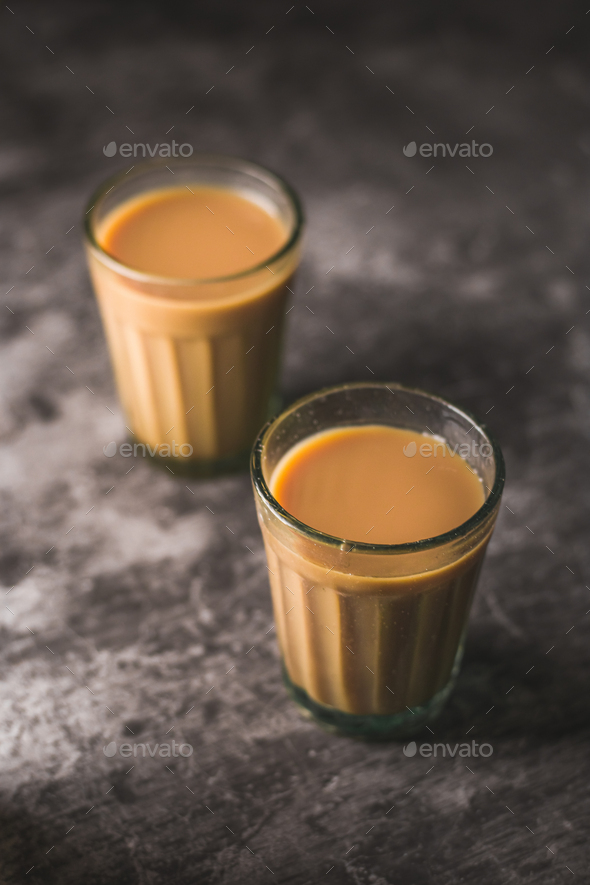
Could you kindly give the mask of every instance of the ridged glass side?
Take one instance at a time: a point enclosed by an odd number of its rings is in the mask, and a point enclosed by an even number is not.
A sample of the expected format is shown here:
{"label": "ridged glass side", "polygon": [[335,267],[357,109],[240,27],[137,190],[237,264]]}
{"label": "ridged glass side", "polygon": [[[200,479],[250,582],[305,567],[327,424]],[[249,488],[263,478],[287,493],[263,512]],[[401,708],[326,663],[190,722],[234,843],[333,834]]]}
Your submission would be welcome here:
{"label": "ridged glass side", "polygon": [[381,580],[373,590],[370,580],[365,579],[363,588],[353,577],[331,570],[323,575],[321,569],[302,559],[300,571],[293,567],[295,558],[290,551],[283,558],[277,541],[263,528],[278,638],[289,679],[317,702],[354,715],[390,715],[425,703],[445,687],[449,680],[467,621],[486,543],[480,545],[452,569],[417,577],[416,592],[400,591],[397,580]]}

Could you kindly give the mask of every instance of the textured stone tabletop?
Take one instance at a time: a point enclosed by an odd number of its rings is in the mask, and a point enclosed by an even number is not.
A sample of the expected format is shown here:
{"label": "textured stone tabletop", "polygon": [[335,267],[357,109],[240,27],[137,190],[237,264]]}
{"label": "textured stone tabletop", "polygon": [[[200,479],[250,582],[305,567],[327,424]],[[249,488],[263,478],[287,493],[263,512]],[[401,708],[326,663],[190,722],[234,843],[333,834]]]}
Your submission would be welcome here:
{"label": "textured stone tabletop", "polygon": [[[353,883],[357,885],[433,885],[588,882],[590,614],[589,477],[590,399],[590,143],[588,46],[590,15],[577,3],[495,4],[400,4],[282,3],[15,3],[2,7],[0,194],[1,313],[0,784],[0,882],[102,885],[173,883]],[[376,378],[425,387],[484,417],[504,448],[509,473],[504,503],[474,606],[462,672],[447,708],[426,741],[490,743],[489,758],[405,758],[400,744],[367,744],[330,736],[301,718],[282,687],[262,545],[247,475],[190,483],[137,459],[104,458],[103,446],[126,435],[82,252],[81,219],[92,188],[128,162],[101,150],[109,141],[158,143],[174,138],[199,150],[231,152],[265,164],[287,177],[303,196],[308,218],[304,260],[293,301],[282,378],[286,401],[335,381]],[[404,157],[404,144],[472,143],[492,145],[490,157]],[[161,744],[192,745],[192,755],[124,758],[122,743]]]}

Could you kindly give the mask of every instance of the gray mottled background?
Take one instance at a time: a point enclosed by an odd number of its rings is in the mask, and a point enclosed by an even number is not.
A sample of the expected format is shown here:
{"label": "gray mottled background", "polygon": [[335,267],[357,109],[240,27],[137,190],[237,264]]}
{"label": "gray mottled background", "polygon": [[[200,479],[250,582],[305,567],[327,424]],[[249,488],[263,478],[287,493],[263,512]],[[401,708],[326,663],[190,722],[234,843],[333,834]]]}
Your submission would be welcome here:
{"label": "gray mottled background", "polygon": [[[590,401],[590,125],[589,16],[578,2],[433,3],[337,2],[187,3],[47,3],[16,0],[0,12],[1,73],[0,104],[1,441],[0,474],[0,882],[103,885],[170,883],[350,883],[354,885],[433,885],[588,882],[588,795],[590,566],[588,544]],[[287,177],[303,196],[308,216],[306,248],[290,323],[282,383],[287,400],[340,379],[381,378],[415,384],[451,398],[486,419],[504,447],[510,481],[475,605],[462,675],[436,730],[436,740],[491,742],[490,759],[406,758],[399,744],[367,745],[327,735],[301,719],[282,689],[262,547],[247,476],[189,483],[119,456],[106,460],[101,448],[125,433],[82,252],[80,219],[90,190],[126,162],[101,153],[109,140],[159,142],[174,137],[201,150],[231,152],[267,164]],[[494,145],[489,160],[404,158],[401,147],[412,140],[454,142],[472,138]],[[107,758],[102,748],[110,742],[172,740],[193,744],[191,758]]]}

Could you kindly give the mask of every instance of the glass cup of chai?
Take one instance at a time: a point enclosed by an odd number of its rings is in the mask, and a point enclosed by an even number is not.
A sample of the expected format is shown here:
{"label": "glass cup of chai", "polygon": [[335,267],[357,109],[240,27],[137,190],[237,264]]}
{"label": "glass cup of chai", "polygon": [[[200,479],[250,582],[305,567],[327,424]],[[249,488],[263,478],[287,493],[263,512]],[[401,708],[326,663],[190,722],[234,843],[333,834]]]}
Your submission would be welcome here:
{"label": "glass cup of chai", "polygon": [[85,220],[85,243],[90,273],[100,309],[118,389],[135,454],[149,454],[171,468],[207,475],[246,466],[253,441],[262,424],[277,410],[275,391],[287,299],[299,260],[303,219],[299,198],[286,182],[262,167],[240,159],[215,155],[202,155],[186,159],[143,162],[105,182],[90,199]]}
{"label": "glass cup of chai", "polygon": [[419,731],[439,714],[451,692],[460,666],[470,607],[486,549],[498,514],[505,475],[501,450],[489,433],[465,412],[435,396],[395,384],[357,383],[329,388],[301,399],[262,429],[252,450],[251,469],[257,511],[266,551],[276,627],[286,688],[303,713],[331,731],[371,739],[400,739]]}

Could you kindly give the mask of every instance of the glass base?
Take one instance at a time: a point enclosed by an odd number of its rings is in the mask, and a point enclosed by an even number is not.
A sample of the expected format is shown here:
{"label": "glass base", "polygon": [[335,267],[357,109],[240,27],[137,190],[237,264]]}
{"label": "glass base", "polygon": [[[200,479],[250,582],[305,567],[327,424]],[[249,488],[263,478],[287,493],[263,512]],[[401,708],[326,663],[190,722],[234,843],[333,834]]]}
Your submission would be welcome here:
{"label": "glass base", "polygon": [[[203,459],[176,457],[162,457],[158,455],[147,455],[147,459],[155,466],[183,476],[205,479],[248,470],[251,452],[251,446],[246,450],[230,456],[214,459]],[[283,406],[283,398],[279,393],[273,393],[270,398],[267,413],[267,420],[270,420],[280,412]],[[128,439],[131,444],[140,442],[136,439]]]}
{"label": "glass base", "polygon": [[167,458],[156,455],[148,457],[149,461],[156,467],[180,476],[205,479],[233,473],[247,471],[250,455],[250,449],[246,451],[229,457],[216,459],[196,459],[176,457]]}
{"label": "glass base", "polygon": [[283,665],[283,681],[290,696],[294,700],[303,716],[316,721],[323,729],[335,734],[367,740],[400,740],[414,735],[437,718],[453,689],[459,667],[456,665],[446,686],[424,704],[409,708],[402,712],[389,715],[359,715],[347,713],[330,706],[324,705],[313,700],[306,691],[293,683]]}

